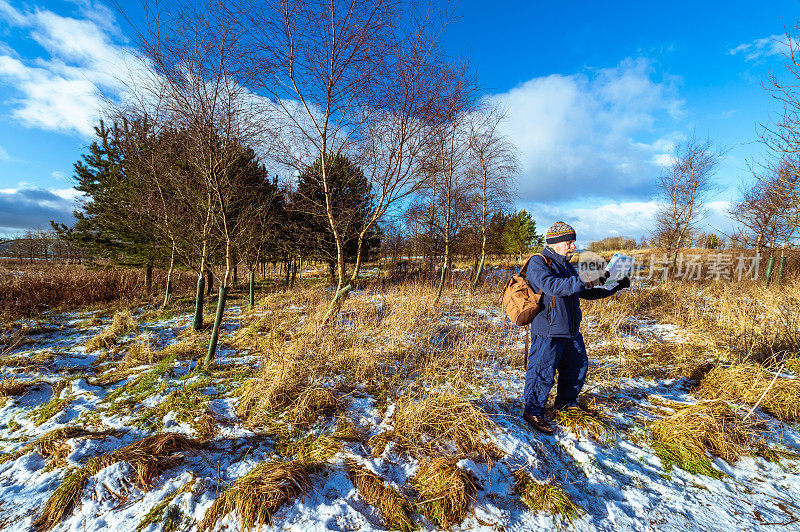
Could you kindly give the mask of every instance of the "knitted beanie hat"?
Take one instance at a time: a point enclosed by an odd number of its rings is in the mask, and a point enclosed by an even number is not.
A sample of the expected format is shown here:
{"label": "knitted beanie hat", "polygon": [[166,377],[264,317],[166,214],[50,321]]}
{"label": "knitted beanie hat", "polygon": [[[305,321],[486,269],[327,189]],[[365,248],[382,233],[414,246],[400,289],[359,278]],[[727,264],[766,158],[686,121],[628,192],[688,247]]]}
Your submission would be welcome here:
{"label": "knitted beanie hat", "polygon": [[572,241],[576,240],[576,232],[571,226],[561,221],[559,221],[552,225],[546,234],[546,243],[549,245],[572,240]]}

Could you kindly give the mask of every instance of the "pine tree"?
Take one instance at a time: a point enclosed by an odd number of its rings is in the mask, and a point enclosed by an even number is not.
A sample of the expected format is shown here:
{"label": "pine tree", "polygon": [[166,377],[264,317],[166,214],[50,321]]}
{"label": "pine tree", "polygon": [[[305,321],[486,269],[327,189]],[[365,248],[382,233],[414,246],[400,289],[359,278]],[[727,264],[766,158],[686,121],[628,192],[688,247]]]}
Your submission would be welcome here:
{"label": "pine tree", "polygon": [[542,236],[537,234],[535,222],[527,211],[523,209],[514,213],[508,221],[502,235],[502,239],[505,251],[509,253],[517,254],[521,260],[522,255],[536,246],[541,246],[543,242]]}
{"label": "pine tree", "polygon": [[[372,189],[362,170],[342,154],[328,156],[326,163],[328,183],[335,221],[342,234],[345,262],[353,262],[356,257],[358,241],[358,232],[364,221],[374,209]],[[328,263],[331,277],[333,277],[337,258],[336,244],[326,213],[325,197],[322,180],[320,159],[300,173],[296,190],[292,197],[292,209],[298,242],[303,248],[312,250],[321,258]],[[363,261],[374,258],[380,247],[381,231],[376,227],[369,232],[365,239],[363,253]]]}
{"label": "pine tree", "polygon": [[[123,146],[127,136],[134,135],[137,128],[148,128],[145,123],[125,124],[121,128],[116,124],[110,128],[101,121],[94,131],[98,139],[92,143],[87,154],[74,164],[76,187],[86,197],[81,210],[73,212],[77,222],[70,228],[63,224],[51,223],[61,238],[93,257],[109,259],[116,264],[131,267],[147,267],[147,281],[149,290],[153,266],[164,259],[165,251],[163,244],[154,237],[152,212],[148,187],[144,183],[141,175],[133,169],[124,153]],[[139,150],[148,150],[152,146],[142,145]]]}

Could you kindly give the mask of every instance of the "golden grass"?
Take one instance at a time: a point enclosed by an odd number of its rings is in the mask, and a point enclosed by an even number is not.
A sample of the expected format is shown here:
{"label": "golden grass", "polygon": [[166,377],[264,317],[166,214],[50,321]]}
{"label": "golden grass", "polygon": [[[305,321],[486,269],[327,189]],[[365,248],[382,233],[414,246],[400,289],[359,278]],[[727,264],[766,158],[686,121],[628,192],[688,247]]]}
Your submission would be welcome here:
{"label": "golden grass", "polygon": [[376,508],[388,529],[409,532],[416,528],[412,517],[412,506],[409,500],[394,488],[386,483],[378,476],[349,458],[346,462],[346,471],[354,486],[366,503]]}
{"label": "golden grass", "polygon": [[469,456],[480,460],[489,461],[496,459],[496,450],[489,442],[492,433],[496,426],[487,415],[462,396],[446,392],[435,392],[417,399],[410,396],[404,396],[397,402],[393,416],[394,426],[392,437],[401,448],[415,455],[455,455],[463,457]]}
{"label": "golden grass", "polygon": [[314,480],[322,470],[318,463],[299,461],[289,462],[263,462],[239,478],[220,494],[205,514],[198,526],[198,531],[203,532],[212,529],[219,520],[231,512],[235,513],[244,528],[249,529],[272,523],[272,517],[282,506],[306,495],[313,487]]}
{"label": "golden grass", "polygon": [[754,422],[747,423],[723,401],[716,399],[689,405],[674,403],[668,403],[676,412],[650,424],[653,438],[653,447],[668,471],[673,464],[693,474],[702,474],[719,478],[720,472],[711,466],[707,452],[733,465],[742,456],[750,455],[750,449],[760,437]]}
{"label": "golden grass", "polygon": [[477,479],[473,473],[457,467],[457,459],[452,457],[440,457],[433,459],[424,459],[420,461],[418,470],[411,482],[417,493],[416,509],[440,528],[447,528],[461,523],[466,517],[475,499],[475,494],[480,487]]}
{"label": "golden grass", "polygon": [[65,458],[72,448],[65,442],[74,438],[97,439],[103,438],[118,433],[114,430],[96,431],[89,431],[77,426],[65,426],[50,431],[32,441],[16,452],[0,456],[0,463],[16,459],[38,448],[41,455],[48,460],[48,467],[52,469],[66,465]]}
{"label": "golden grass", "polygon": [[514,486],[514,491],[528,508],[535,512],[544,512],[560,518],[571,523],[583,511],[564,490],[552,480],[543,483],[535,481],[524,469],[513,470]]}
{"label": "golden grass", "polygon": [[711,370],[700,382],[694,393],[700,397],[711,399],[717,398],[753,406],[757,404],[760,409],[784,422],[800,422],[800,379],[793,379],[778,377],[755,364],[738,364],[728,367],[718,366]]}
{"label": "golden grass", "polygon": [[614,430],[608,421],[608,417],[596,401],[589,399],[588,403],[584,403],[584,408],[572,408],[555,411],[555,421],[560,425],[567,428],[577,435],[586,434],[603,445],[607,445],[615,439],[616,435]]}
{"label": "golden grass", "polygon": [[40,386],[40,382],[21,381],[12,377],[0,380],[0,397],[19,396],[25,395],[30,389]]}
{"label": "golden grass", "polygon": [[86,342],[85,346],[87,353],[103,348],[108,349],[116,345],[118,338],[121,336],[137,330],[138,324],[129,310],[115,312],[111,325],[106,329]]}
{"label": "golden grass", "polygon": [[183,453],[201,451],[202,445],[198,442],[176,433],[164,433],[147,437],[122,448],[101,456],[89,459],[82,467],[69,470],[60,484],[46,502],[39,517],[33,522],[33,529],[46,531],[52,529],[66,517],[79,503],[88,479],[104,468],[122,461],[130,463],[136,474],[134,480],[143,489],[150,489],[153,479],[164,471],[177,465],[182,461]]}

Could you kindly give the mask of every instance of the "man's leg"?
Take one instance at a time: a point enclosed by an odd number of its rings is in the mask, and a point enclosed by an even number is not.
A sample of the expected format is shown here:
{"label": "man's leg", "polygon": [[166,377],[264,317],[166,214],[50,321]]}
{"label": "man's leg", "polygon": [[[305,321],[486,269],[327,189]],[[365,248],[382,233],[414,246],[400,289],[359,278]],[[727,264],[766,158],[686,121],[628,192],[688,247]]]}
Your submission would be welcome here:
{"label": "man's leg", "polygon": [[555,403],[556,408],[564,408],[578,406],[577,399],[585,381],[588,367],[588,358],[582,336],[580,332],[573,340],[567,339],[558,367],[559,378]]}
{"label": "man's leg", "polygon": [[548,395],[554,383],[555,372],[563,353],[565,343],[572,340],[563,338],[551,338],[537,335],[533,335],[531,339],[531,345],[526,372],[526,376],[524,392],[525,412],[538,417],[543,417]]}

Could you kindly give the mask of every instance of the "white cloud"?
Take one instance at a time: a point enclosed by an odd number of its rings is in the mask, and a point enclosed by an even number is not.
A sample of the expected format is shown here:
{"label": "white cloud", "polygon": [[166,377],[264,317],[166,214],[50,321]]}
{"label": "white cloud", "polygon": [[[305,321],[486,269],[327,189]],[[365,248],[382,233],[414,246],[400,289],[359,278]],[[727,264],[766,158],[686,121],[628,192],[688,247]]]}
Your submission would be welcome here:
{"label": "white cloud", "polygon": [[789,51],[787,40],[787,36],[782,34],[777,34],[768,37],[757,39],[751,42],[741,44],[729,50],[730,55],[742,54],[746,61],[753,62],[771,56],[780,55]]}
{"label": "white cloud", "polygon": [[[573,226],[576,230],[578,247],[584,247],[587,243],[609,237],[626,236],[638,240],[643,236],[649,236],[654,228],[653,217],[660,204],[655,199],[646,201],[616,202],[591,201],[582,203],[576,202],[565,204],[547,204],[535,203],[523,205],[533,216],[539,233],[545,233],[551,224],[557,221],[563,221]],[[713,232],[723,236],[733,233],[734,224],[726,212],[732,203],[720,200],[707,203],[708,216],[697,223],[699,229],[706,232]]]}
{"label": "white cloud", "polygon": [[4,0],[0,0],[0,17],[17,29],[25,32],[47,53],[46,57],[21,57],[16,53],[0,50],[0,79],[14,87],[19,95],[8,100],[12,107],[11,116],[27,127],[72,133],[87,137],[92,135],[94,123],[102,106],[102,94],[117,96],[125,89],[120,79],[128,71],[127,65],[136,61],[130,49],[115,41],[113,37],[119,33],[107,8],[87,2],[78,2],[79,11],[89,18],[83,19],[66,17],[41,8],[28,12],[17,10]]}
{"label": "white cloud", "polygon": [[55,178],[56,179],[62,179],[66,178],[66,173],[61,171],[55,171],[51,173],[51,177]]}
{"label": "white cloud", "polygon": [[521,202],[548,201],[566,201],[578,198],[598,197],[639,199],[649,197],[653,180],[672,144],[674,134],[662,132],[666,123],[670,125],[682,115],[683,102],[677,97],[673,79],[653,80],[653,66],[647,59],[626,59],[615,67],[571,75],[552,75],[533,79],[495,98],[507,111],[508,118],[502,128],[519,149],[522,168],[518,189]]}
{"label": "white cloud", "polygon": [[20,231],[33,228],[49,228],[51,220],[62,223],[73,223],[72,211],[77,207],[76,199],[82,194],[74,189],[65,189],[55,190],[27,187],[20,187],[16,189],[8,189],[0,190],[0,226],[8,230]]}
{"label": "white cloud", "polygon": [[536,220],[537,232],[544,234],[554,221],[563,221],[575,227],[579,247],[585,246],[589,242],[612,236],[627,236],[638,239],[643,235],[648,234],[652,227],[652,217],[658,206],[656,201],[640,201],[639,202],[587,203],[583,206],[571,205],[541,204],[532,204],[525,206]]}
{"label": "white cloud", "polygon": [[6,162],[11,160],[11,158],[5,149],[0,146],[0,161]]}

